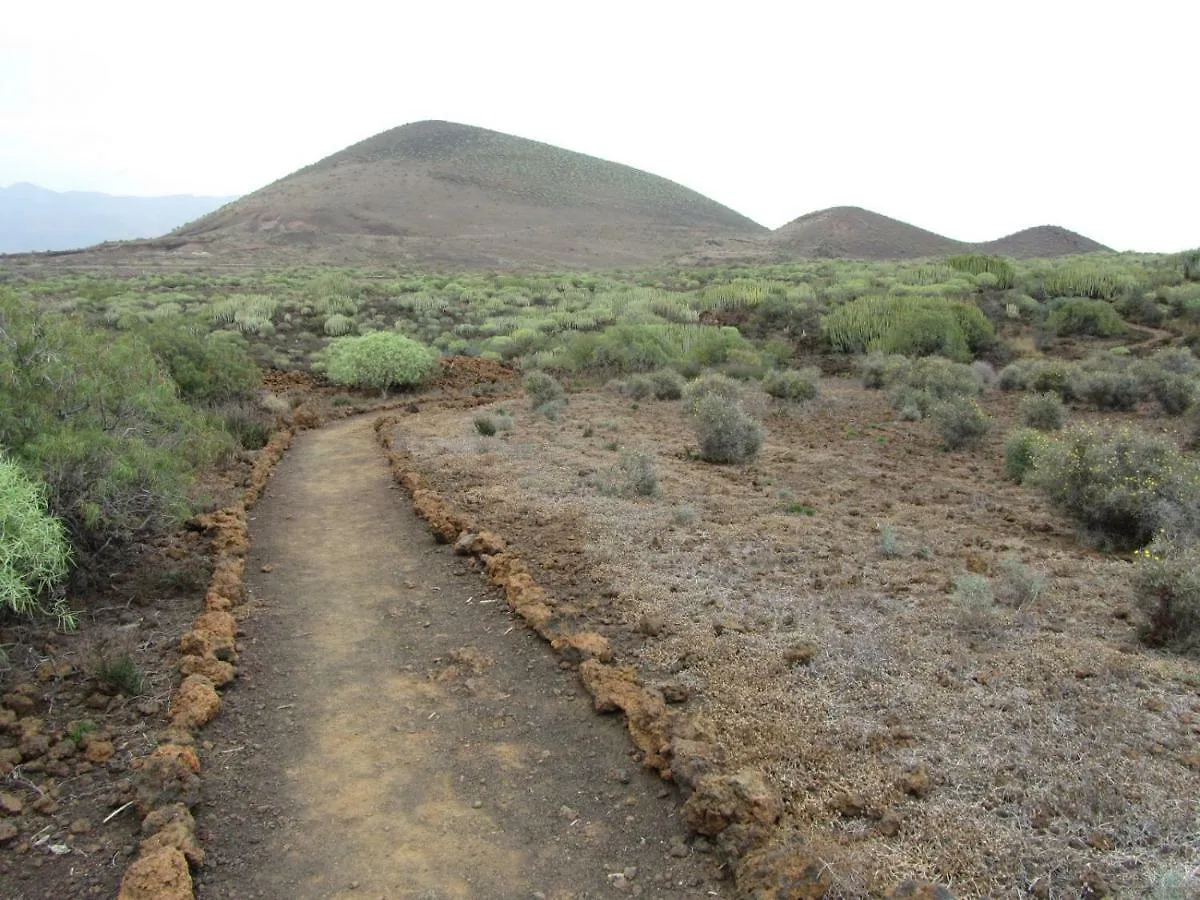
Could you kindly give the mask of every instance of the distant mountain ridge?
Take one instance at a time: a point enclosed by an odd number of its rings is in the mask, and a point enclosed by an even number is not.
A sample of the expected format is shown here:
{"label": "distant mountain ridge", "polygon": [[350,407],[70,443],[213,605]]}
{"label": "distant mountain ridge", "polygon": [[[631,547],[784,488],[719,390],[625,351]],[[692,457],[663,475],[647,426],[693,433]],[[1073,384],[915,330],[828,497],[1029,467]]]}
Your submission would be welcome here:
{"label": "distant mountain ridge", "polygon": [[[975,252],[1024,257],[1044,257],[1107,250],[1103,245],[1059,226],[1043,225],[984,243],[962,242],[865,209],[839,206],[805,214],[772,232],[743,215],[673,181],[628,166],[497,131],[445,121],[421,121],[394,128],[351,145],[239,199],[191,197],[123,198],[76,192],[60,195],[24,184],[0,191],[0,252],[77,247],[104,240],[128,242],[68,254],[72,257],[183,263],[397,265],[452,269],[619,268],[662,265],[761,264],[816,258],[903,259]],[[152,220],[146,211],[137,223],[118,229],[112,215],[87,208],[119,202],[171,210]],[[77,211],[68,217],[75,227],[66,237],[60,220],[53,241],[39,223],[53,219],[54,209],[73,202]]]}
{"label": "distant mountain ridge", "polygon": [[186,195],[146,197],[123,196],[81,191],[58,192],[27,183],[19,183],[0,189],[0,253],[17,253],[84,248],[101,242],[153,238],[209,213],[235,198]]}

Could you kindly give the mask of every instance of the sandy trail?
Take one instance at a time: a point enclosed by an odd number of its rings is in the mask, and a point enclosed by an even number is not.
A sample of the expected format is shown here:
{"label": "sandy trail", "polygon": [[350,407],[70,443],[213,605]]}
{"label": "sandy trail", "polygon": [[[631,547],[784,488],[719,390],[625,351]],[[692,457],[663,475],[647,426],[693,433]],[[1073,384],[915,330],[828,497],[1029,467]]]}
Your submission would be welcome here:
{"label": "sandy trail", "polygon": [[281,465],[254,516],[247,580],[251,601],[245,628],[242,676],[226,698],[226,709],[205,733],[208,773],[199,821],[210,855],[200,874],[200,898],[587,898],[625,893],[650,897],[729,896],[708,857],[686,847],[674,795],[638,768],[619,722],[595,716],[572,671],[564,670],[544,645],[511,619],[501,598],[447,548],[436,545],[392,483],[367,421],[357,418],[302,435]]}

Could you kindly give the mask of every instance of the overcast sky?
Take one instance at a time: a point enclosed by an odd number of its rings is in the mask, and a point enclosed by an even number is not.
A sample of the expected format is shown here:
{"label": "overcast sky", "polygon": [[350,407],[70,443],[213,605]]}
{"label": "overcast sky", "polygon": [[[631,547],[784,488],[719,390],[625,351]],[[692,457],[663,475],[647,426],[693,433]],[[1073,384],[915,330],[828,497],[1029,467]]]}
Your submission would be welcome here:
{"label": "overcast sky", "polygon": [[636,166],[685,184],[771,227],[828,205],[859,205],[962,240],[985,240],[1038,224],[1062,224],[1118,249],[1173,251],[1200,245],[1200,68],[1200,2],[1145,0],[1135,4],[1010,0],[1003,2],[742,2],[706,5],[695,2],[426,2],[289,4],[217,0],[200,4],[44,0],[41,4],[7,4],[0,26],[0,186],[26,180],[50,188],[136,194],[249,192],[374,133],[420,119],[445,119],[492,128]]}

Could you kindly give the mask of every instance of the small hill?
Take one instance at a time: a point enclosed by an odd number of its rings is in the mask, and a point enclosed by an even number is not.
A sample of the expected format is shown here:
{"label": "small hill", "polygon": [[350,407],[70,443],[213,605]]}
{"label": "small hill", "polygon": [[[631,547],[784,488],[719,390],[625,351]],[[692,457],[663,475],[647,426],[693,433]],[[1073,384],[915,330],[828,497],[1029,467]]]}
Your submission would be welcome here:
{"label": "small hill", "polygon": [[888,259],[936,256],[961,252],[967,245],[886,216],[856,207],[835,207],[801,216],[773,232],[767,242],[778,252],[792,258],[843,258]]}
{"label": "small hill", "polygon": [[766,235],[768,230],[741,215],[675,182],[636,169],[542,143],[476,127],[440,121],[424,121],[389,130],[333,154],[174,232],[164,244],[180,253],[243,254],[264,258],[353,263],[373,261],[473,267],[609,267],[654,264],[710,238]]}
{"label": "small hill", "polygon": [[1027,229],[994,241],[979,243],[962,242],[871,211],[855,207],[835,207],[806,214],[780,227],[766,237],[740,237],[710,240],[677,259],[678,263],[688,265],[719,264],[761,264],[785,262],[798,259],[860,259],[877,260],[934,257],[973,252],[1021,258],[1050,257],[1107,250],[1105,246],[1059,226],[1043,226]]}
{"label": "small hill", "polygon": [[1040,226],[1020,231],[997,240],[976,245],[979,252],[1018,258],[1037,258],[1105,251],[1111,249],[1084,236],[1059,226]]}
{"label": "small hill", "polygon": [[119,196],[102,193],[76,191],[58,192],[27,183],[19,183],[0,190],[0,254],[65,250],[86,247],[102,242],[155,237],[211,212],[234,198],[185,195],[147,197]]}

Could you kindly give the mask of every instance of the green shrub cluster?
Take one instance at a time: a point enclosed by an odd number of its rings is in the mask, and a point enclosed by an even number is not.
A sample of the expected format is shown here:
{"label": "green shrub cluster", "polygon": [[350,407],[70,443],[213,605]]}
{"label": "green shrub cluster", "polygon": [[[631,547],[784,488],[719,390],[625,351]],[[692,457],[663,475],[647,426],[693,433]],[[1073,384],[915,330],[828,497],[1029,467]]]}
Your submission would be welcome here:
{"label": "green shrub cluster", "polygon": [[1022,483],[1030,471],[1034,468],[1039,450],[1045,445],[1048,439],[1042,431],[1032,428],[1020,428],[1011,432],[1005,441],[1004,450],[1004,467],[1005,477],[1014,482]]}
{"label": "green shrub cluster", "polygon": [[0,444],[47,485],[49,510],[65,524],[78,559],[123,548],[134,539],[157,533],[189,512],[187,493],[195,471],[232,449],[232,441],[213,416],[188,406],[180,397],[177,386],[146,340],[133,333],[114,334],[92,330],[79,322],[41,313],[31,302],[0,289]]}
{"label": "green shrub cluster", "polygon": [[195,322],[176,319],[151,323],[138,329],[137,333],[165,366],[178,387],[180,396],[191,403],[213,404],[250,399],[260,384],[260,373],[251,356],[248,342],[240,334],[222,331],[207,333]]}
{"label": "green shrub cluster", "polygon": [[1110,543],[1121,548],[1143,547],[1158,533],[1200,533],[1200,461],[1181,452],[1171,441],[1128,428],[1109,430],[1086,427],[1069,428],[1061,438],[1037,445],[1033,466],[1024,479],[1043,490],[1052,501]]}
{"label": "green shrub cluster", "polygon": [[906,376],[912,363],[907,357],[900,355],[888,355],[878,352],[873,352],[859,358],[858,367],[864,386],[869,389],[885,389]]}
{"label": "green shrub cluster", "polygon": [[44,602],[56,585],[67,575],[70,562],[70,546],[63,524],[47,512],[44,486],[30,480],[17,463],[0,454],[0,609],[27,615],[37,613],[54,615],[64,627],[74,626],[74,616],[63,598],[54,598],[47,607]]}
{"label": "green shrub cluster", "polygon": [[379,390],[384,397],[391,388],[417,386],[428,377],[436,361],[436,352],[409,338],[393,332],[374,332],[363,336],[338,338],[330,342],[325,351],[325,368],[327,377],[336,384]]}
{"label": "green shrub cluster", "polygon": [[1042,431],[1057,431],[1064,427],[1066,420],[1066,409],[1058,395],[1050,392],[1045,392],[1027,397],[1022,401],[1020,409],[1022,418],[1026,426]]}
{"label": "green shrub cluster", "polygon": [[981,393],[982,386],[977,376],[969,365],[953,362],[942,357],[925,357],[913,361],[901,371],[897,369],[888,391],[893,407],[901,413],[901,417],[907,420],[915,420],[928,416],[935,405],[945,401],[975,398]]}
{"label": "green shrub cluster", "polygon": [[807,402],[816,399],[819,392],[820,370],[815,367],[806,367],[799,370],[790,369],[769,371],[763,378],[762,385],[765,392],[774,397],[795,402]]}
{"label": "green shrub cluster", "polygon": [[682,398],[685,382],[681,375],[671,369],[662,369],[650,374],[654,398],[658,400],[678,400]]}
{"label": "green shrub cluster", "polygon": [[1000,257],[978,254],[964,254],[945,258],[944,263],[951,268],[974,275],[989,274],[995,277],[994,290],[1009,290],[1014,286],[1016,278],[1016,269],[1012,262]]}
{"label": "green shrub cluster", "polygon": [[743,410],[739,402],[720,392],[708,392],[697,398],[692,408],[701,459],[720,464],[749,462],[756,457],[762,445],[763,437],[761,426]]}
{"label": "green shrub cluster", "polygon": [[524,390],[529,401],[532,410],[552,420],[557,418],[564,396],[564,392],[560,383],[548,373],[540,371],[535,371],[527,375],[523,383]]}
{"label": "green shrub cluster", "polygon": [[1069,297],[1055,302],[1052,306],[1045,322],[1046,328],[1054,334],[1065,335],[1083,335],[1099,337],[1110,337],[1122,334],[1126,331],[1125,324],[1114,307],[1108,302],[1080,297]]}
{"label": "green shrub cluster", "polygon": [[941,297],[915,296],[866,296],[841,305],[821,318],[822,337],[834,351],[852,353],[872,351],[910,356],[940,355],[957,360],[969,360],[974,352],[990,343],[994,336],[993,326],[974,304]]}
{"label": "green shrub cluster", "polygon": [[740,402],[742,394],[742,387],[737,381],[719,373],[706,373],[687,383],[683,390],[682,397],[690,412],[695,412],[700,401],[705,397],[711,394],[715,394],[733,402]]}
{"label": "green shrub cluster", "polygon": [[1141,608],[1147,619],[1146,640],[1153,644],[1175,645],[1192,650],[1200,645],[1200,542],[1195,535],[1182,537],[1163,533],[1136,555],[1134,582]]}
{"label": "green shrub cluster", "polygon": [[972,399],[959,396],[942,400],[934,404],[929,412],[930,419],[949,449],[960,449],[978,444],[990,429],[990,420],[978,404]]}

